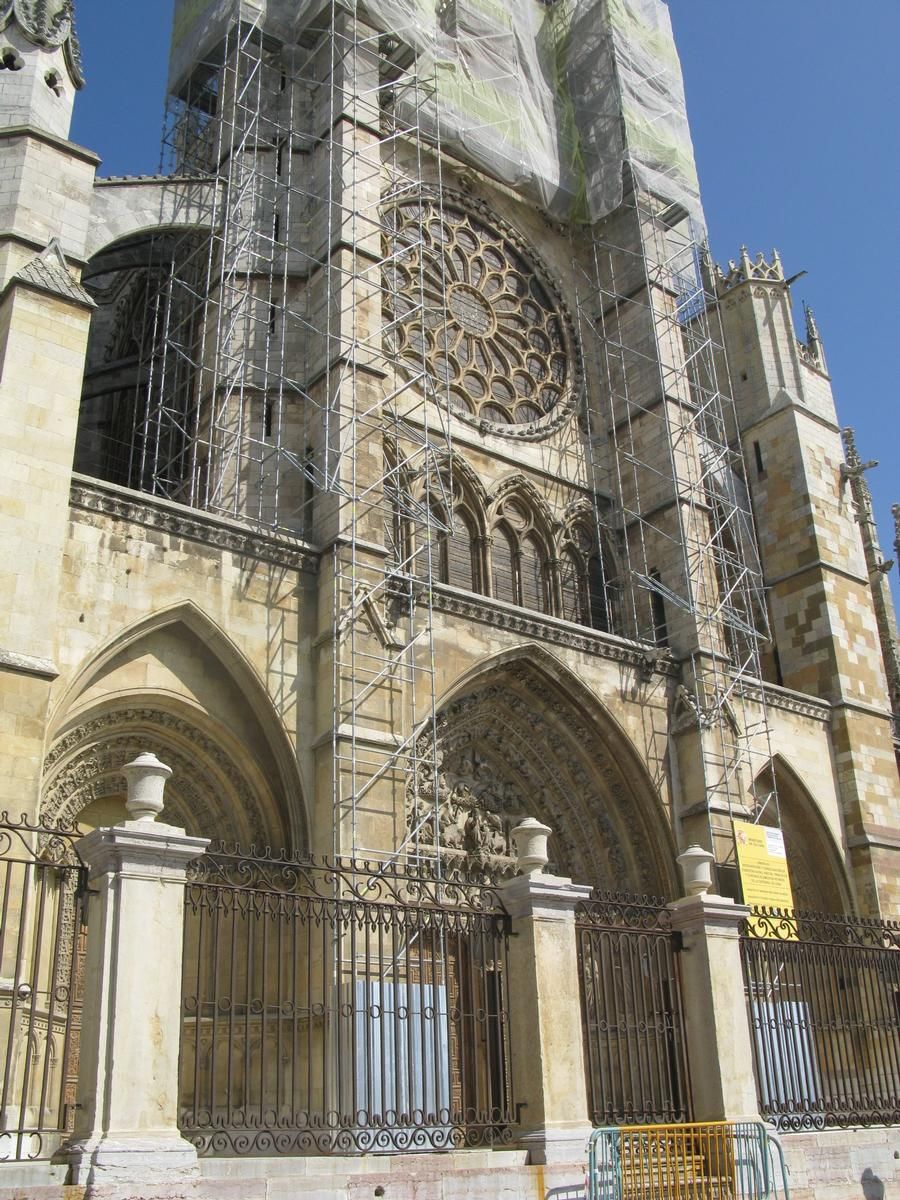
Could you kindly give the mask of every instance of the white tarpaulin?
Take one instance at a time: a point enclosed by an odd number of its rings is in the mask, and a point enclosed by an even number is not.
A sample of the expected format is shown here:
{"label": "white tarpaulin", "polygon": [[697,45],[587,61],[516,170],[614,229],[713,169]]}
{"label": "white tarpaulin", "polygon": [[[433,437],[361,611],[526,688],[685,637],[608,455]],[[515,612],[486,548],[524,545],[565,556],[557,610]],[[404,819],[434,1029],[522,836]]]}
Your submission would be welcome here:
{"label": "white tarpaulin", "polygon": [[[559,219],[595,221],[617,207],[622,197],[622,164],[629,162],[640,185],[685,208],[702,228],[703,220],[680,69],[667,7],[661,0],[559,0],[549,8],[539,0],[340,0],[341,8],[357,10],[380,30],[391,33],[417,50],[420,76],[434,79],[436,88],[414,113],[423,133],[499,180],[523,192]],[[260,17],[268,34],[283,41],[295,41],[310,23],[330,14],[331,5],[320,0],[176,0],[170,83],[175,91],[194,63],[213,52],[240,11],[245,20]]]}

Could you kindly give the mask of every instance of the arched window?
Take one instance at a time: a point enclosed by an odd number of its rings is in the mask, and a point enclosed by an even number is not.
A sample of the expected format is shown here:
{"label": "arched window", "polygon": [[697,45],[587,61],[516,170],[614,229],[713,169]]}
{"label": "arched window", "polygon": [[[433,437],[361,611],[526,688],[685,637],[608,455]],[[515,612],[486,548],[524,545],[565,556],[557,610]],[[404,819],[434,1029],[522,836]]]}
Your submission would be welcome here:
{"label": "arched window", "polygon": [[458,463],[449,462],[426,476],[420,475],[411,491],[407,538],[412,547],[410,572],[420,579],[449,585],[463,590],[478,592],[484,589],[486,576],[482,558],[484,525],[479,502],[480,484],[469,466],[458,459]]}
{"label": "arched window", "polygon": [[604,632],[619,632],[618,583],[613,557],[604,537],[598,548],[596,527],[592,528],[586,523],[578,522],[570,530],[566,538],[560,561],[560,580],[561,614],[566,620],[573,620]]}
{"label": "arched window", "polygon": [[525,607],[542,611],[546,608],[543,564],[544,560],[540,545],[534,535],[529,535],[522,540],[520,548],[519,574],[520,578],[520,603]]}
{"label": "arched window", "polygon": [[414,573],[417,578],[427,581],[431,579],[440,582],[447,582],[446,546],[447,536],[444,528],[446,520],[440,510],[433,506],[430,519],[417,521],[415,529],[415,554]]}
{"label": "arched window", "polygon": [[549,611],[549,594],[546,575],[547,554],[545,540],[536,526],[532,512],[526,501],[516,495],[502,500],[496,508],[491,550],[492,593],[495,598],[539,611]]}
{"label": "arched window", "polygon": [[515,568],[516,564],[517,545],[515,536],[506,526],[500,525],[494,529],[491,551],[492,577],[492,592],[493,598],[513,604],[518,603]]}
{"label": "arched window", "polygon": [[586,571],[584,561],[576,551],[570,548],[563,551],[560,562],[560,573],[561,617],[566,620],[581,623],[588,609],[586,597]]}
{"label": "arched window", "polygon": [[478,574],[475,556],[475,541],[473,533],[473,524],[467,514],[455,510],[452,517],[452,531],[450,536],[445,539],[446,581],[453,586],[472,591],[478,590]]}
{"label": "arched window", "polygon": [[591,627],[604,632],[611,632],[611,625],[607,592],[607,579],[602,554],[596,552],[590,556],[587,563],[589,614]]}

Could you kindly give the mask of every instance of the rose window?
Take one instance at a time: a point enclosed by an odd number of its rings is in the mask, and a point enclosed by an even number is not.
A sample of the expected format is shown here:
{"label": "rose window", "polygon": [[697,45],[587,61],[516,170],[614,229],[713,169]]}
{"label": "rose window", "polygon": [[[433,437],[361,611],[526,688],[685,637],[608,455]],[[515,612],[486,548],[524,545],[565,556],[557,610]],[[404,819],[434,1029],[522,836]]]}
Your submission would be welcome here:
{"label": "rose window", "polygon": [[386,213],[389,266],[386,270],[386,319],[392,351],[412,370],[429,372],[442,395],[446,387],[452,409],[460,416],[493,431],[537,437],[561,423],[571,408],[573,389],[573,340],[567,319],[552,284],[508,232],[501,232],[460,206],[420,200],[400,203]]}

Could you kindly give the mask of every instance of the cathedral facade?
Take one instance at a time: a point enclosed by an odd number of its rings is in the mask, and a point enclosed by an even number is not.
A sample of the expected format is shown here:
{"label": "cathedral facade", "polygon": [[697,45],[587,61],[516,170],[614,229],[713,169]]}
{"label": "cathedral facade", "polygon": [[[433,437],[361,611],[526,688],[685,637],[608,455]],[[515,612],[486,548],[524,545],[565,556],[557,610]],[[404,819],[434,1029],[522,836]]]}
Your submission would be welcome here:
{"label": "cathedral facade", "polygon": [[550,828],[549,871],[600,892],[674,900],[682,893],[677,858],[691,844],[711,853],[714,893],[742,902],[734,821],[781,831],[796,909],[889,921],[900,916],[900,658],[888,584],[858,450],[835,413],[823,343],[812,312],[795,328],[790,283],[778,255],[710,262],[671,27],[659,0],[518,0],[514,3],[308,0],[175,5],[164,176],[102,179],[94,151],[68,141],[71,110],[83,81],[71,3],[0,2],[0,135],[4,148],[0,233],[0,342],[2,581],[0,807],[43,828],[65,822],[87,833],[125,820],[125,764],[147,751],[171,768],[162,820],[196,837],[299,860],[307,855],[503,881],[517,869],[513,831],[529,818]]}

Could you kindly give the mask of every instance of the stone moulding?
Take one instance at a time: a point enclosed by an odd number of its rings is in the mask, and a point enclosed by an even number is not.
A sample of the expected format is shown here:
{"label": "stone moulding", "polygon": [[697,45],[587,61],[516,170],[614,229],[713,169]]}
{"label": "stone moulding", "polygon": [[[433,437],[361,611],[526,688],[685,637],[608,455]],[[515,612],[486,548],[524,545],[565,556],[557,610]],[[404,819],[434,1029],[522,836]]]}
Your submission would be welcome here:
{"label": "stone moulding", "polygon": [[104,515],[133,524],[163,531],[175,537],[185,538],[241,556],[253,558],[290,569],[315,573],[318,569],[320,555],[315,548],[241,527],[236,523],[226,521],[199,510],[193,510],[164,499],[77,475],[73,479],[70,496],[70,507]]}
{"label": "stone moulding", "polygon": [[52,681],[59,676],[59,669],[52,660],[25,654],[0,647],[0,668],[16,673],[25,674]]}
{"label": "stone moulding", "polygon": [[[610,660],[634,667],[643,673],[648,669],[648,660],[645,648],[638,645],[628,645],[613,636],[584,627],[580,630],[568,622],[529,610],[520,609],[475,593],[463,593],[446,585],[434,584],[431,593],[431,604],[436,611],[489,624],[495,628],[509,631],[576,650],[589,652]],[[679,668],[675,662],[662,655],[654,658],[653,670],[656,674],[675,677]],[[428,601],[424,594],[417,600],[421,605]]]}
{"label": "stone moulding", "polygon": [[768,707],[810,718],[822,724],[830,724],[832,717],[832,707],[829,702],[820,700],[812,696],[807,696],[770,684],[751,684],[745,686],[746,696],[762,704],[764,698]]}
{"label": "stone moulding", "polygon": [[[433,585],[431,596],[432,607],[436,611],[489,624],[493,627],[579,651],[591,653],[608,660],[632,666],[644,675],[649,672],[655,675],[677,678],[679,671],[678,663],[662,654],[650,660],[644,647],[626,645],[612,636],[588,629],[577,630],[568,623],[546,615],[510,607],[478,594],[464,594],[446,585]],[[745,687],[746,698],[761,704],[764,699],[768,707],[808,718],[824,725],[831,724],[832,706],[827,702],[769,684],[751,683]],[[425,603],[427,598],[423,595],[418,603]]]}

